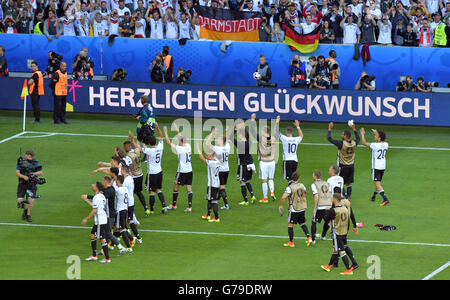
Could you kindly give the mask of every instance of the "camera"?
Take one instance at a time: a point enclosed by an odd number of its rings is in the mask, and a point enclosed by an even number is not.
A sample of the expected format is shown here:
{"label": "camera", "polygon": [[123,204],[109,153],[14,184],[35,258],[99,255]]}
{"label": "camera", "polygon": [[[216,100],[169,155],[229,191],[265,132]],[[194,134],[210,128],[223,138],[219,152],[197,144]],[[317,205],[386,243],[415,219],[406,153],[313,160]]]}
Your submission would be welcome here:
{"label": "camera", "polygon": [[370,84],[371,81],[375,80],[375,76],[373,75],[366,75],[361,78],[361,83],[363,83],[366,82],[364,83]]}
{"label": "camera", "polygon": [[431,88],[432,87],[437,87],[439,86],[438,82],[433,82],[429,81],[425,83],[426,86]]}
{"label": "camera", "polygon": [[56,60],[61,61],[63,58],[63,56],[56,53],[52,51],[50,53],[52,60]]}
{"label": "camera", "polygon": [[[40,178],[33,173],[38,172],[42,170],[42,166],[35,166],[34,163],[36,161],[32,160],[30,161],[21,157],[19,157],[17,164],[19,168],[20,173],[28,177],[28,181],[26,182],[27,186],[27,191],[26,191],[28,196],[34,198],[38,198],[41,196],[36,195],[37,189],[37,185],[41,185],[46,183],[46,182],[45,178]],[[21,208],[23,207],[18,207]]]}

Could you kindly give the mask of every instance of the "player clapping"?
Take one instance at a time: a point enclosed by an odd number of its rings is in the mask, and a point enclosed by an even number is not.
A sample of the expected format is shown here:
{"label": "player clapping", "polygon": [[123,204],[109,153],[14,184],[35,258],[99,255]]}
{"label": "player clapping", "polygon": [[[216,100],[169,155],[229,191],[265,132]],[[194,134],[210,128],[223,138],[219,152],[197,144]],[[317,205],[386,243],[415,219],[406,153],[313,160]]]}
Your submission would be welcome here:
{"label": "player clapping", "polygon": [[297,155],[298,147],[299,143],[302,141],[304,136],[302,130],[301,130],[299,121],[294,121],[294,125],[297,129],[299,136],[294,138],[293,134],[293,130],[290,126],[286,128],[286,135],[280,134],[280,140],[283,146],[283,163],[284,177],[290,184],[292,181],[291,177],[293,173],[297,171],[298,163],[298,159]]}

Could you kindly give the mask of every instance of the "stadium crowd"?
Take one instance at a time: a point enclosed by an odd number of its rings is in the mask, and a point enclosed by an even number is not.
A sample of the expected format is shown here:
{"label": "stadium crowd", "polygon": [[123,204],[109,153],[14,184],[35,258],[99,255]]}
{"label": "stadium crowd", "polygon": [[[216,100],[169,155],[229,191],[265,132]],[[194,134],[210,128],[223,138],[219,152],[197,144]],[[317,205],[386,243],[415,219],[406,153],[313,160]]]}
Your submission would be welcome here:
{"label": "stadium crowd", "polygon": [[267,42],[280,42],[284,41],[283,23],[290,23],[297,32],[306,34],[312,31],[318,24],[322,24],[320,39],[320,43],[353,44],[374,44],[430,47],[434,45],[450,47],[450,0],[323,0],[297,0],[293,2],[286,0],[157,0],[94,0],[2,0],[0,12],[0,32],[13,34],[18,33],[44,34],[50,42],[61,35],[70,36],[112,36],[163,39],[200,39],[200,18],[195,10],[195,6],[208,6],[239,11],[262,12],[262,20],[259,30],[260,40]]}

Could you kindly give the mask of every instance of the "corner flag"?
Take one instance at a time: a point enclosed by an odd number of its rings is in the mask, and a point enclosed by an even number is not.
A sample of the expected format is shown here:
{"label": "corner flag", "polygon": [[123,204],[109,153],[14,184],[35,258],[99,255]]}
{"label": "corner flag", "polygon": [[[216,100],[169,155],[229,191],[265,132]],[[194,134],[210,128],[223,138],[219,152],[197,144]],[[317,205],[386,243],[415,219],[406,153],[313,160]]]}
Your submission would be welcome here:
{"label": "corner flag", "polygon": [[27,84],[27,80],[25,78],[24,83],[21,94],[21,100],[24,100],[25,96],[28,96],[29,95],[28,90]]}

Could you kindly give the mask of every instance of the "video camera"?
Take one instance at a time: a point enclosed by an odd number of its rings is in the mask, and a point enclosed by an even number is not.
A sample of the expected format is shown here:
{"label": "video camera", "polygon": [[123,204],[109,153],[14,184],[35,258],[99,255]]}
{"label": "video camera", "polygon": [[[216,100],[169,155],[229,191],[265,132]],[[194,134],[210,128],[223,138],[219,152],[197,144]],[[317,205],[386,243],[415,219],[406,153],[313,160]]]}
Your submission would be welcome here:
{"label": "video camera", "polygon": [[27,195],[30,197],[34,198],[38,198],[40,197],[36,195],[37,189],[37,184],[41,185],[46,183],[46,182],[45,178],[40,178],[37,176],[33,174],[42,170],[42,166],[38,166],[34,165],[35,160],[30,160],[32,161],[22,158],[24,157],[19,157],[17,164],[19,168],[20,173],[28,177],[28,181],[26,181],[27,187]]}
{"label": "video camera", "polygon": [[118,69],[117,70],[117,77],[121,79],[119,80],[125,80],[127,76],[127,72],[124,70],[126,69],[120,68]]}

